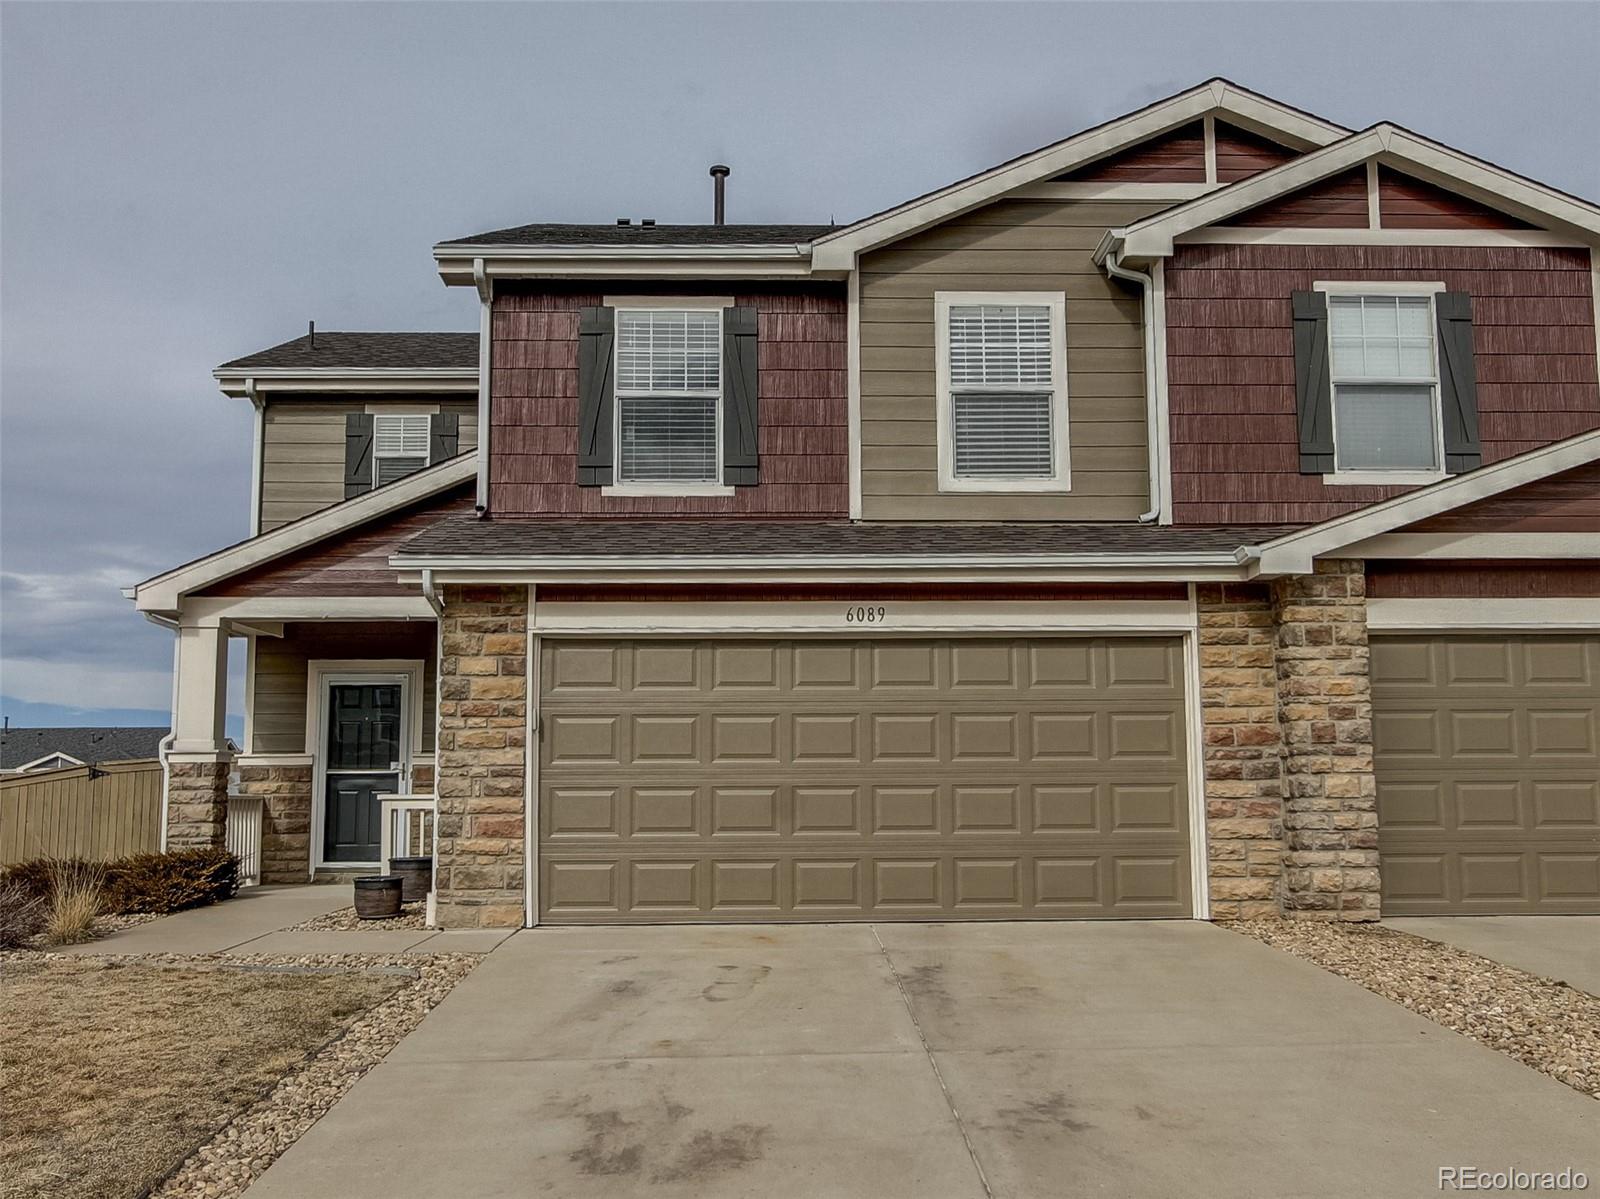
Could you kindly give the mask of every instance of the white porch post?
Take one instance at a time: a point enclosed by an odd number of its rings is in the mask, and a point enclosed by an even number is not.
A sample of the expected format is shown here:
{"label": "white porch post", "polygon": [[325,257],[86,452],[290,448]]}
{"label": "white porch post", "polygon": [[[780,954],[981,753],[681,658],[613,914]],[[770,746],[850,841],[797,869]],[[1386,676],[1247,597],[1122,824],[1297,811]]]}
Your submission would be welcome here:
{"label": "white porch post", "polygon": [[228,625],[219,619],[197,620],[186,617],[179,621],[173,745],[169,754],[166,841],[169,850],[224,845],[228,781],[231,763],[225,732],[228,650]]}

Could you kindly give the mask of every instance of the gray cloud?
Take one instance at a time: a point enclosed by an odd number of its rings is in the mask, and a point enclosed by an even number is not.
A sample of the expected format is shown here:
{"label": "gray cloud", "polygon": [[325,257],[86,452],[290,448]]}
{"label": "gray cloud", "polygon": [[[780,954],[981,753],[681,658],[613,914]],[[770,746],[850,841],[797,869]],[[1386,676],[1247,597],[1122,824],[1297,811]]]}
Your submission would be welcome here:
{"label": "gray cloud", "polygon": [[4,690],[27,700],[165,708],[170,635],[137,619],[115,588],[242,536],[248,508],[249,407],[218,396],[208,374],[215,363],[300,333],[309,317],[327,328],[475,328],[473,300],[438,284],[427,250],[435,240],[529,220],[706,219],[709,162],[731,161],[730,208],[735,220],[854,219],[1218,73],[1354,127],[1388,118],[1575,193],[1600,195],[1599,100],[1592,81],[1600,30],[1592,4],[998,5],[52,4],[0,5],[0,201],[6,217],[0,255],[0,459]]}

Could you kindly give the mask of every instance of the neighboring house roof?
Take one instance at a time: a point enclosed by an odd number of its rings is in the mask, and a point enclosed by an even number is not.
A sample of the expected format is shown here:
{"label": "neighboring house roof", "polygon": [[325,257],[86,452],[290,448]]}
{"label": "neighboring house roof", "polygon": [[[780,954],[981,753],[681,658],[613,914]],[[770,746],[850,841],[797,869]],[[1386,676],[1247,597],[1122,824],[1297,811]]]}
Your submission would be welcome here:
{"label": "neighboring house roof", "polygon": [[13,771],[52,760],[58,755],[71,759],[71,764],[85,765],[106,762],[157,757],[160,740],[167,735],[167,728],[114,726],[110,727],[67,727],[9,728],[0,733],[0,770]]}
{"label": "neighboring house roof", "polygon": [[460,559],[504,559],[508,562],[613,559],[628,561],[757,558],[783,567],[799,559],[829,559],[1024,558],[1119,557],[1160,559],[1227,556],[1230,560],[1238,547],[1286,532],[1288,527],[1213,528],[1127,524],[961,524],[827,521],[644,521],[481,520],[448,517],[416,536],[390,560],[399,567],[446,566]]}
{"label": "neighboring house roof", "polygon": [[[1408,494],[1314,525],[1270,536],[1255,535],[1247,553],[1263,574],[1307,572],[1315,558],[1335,556],[1344,548],[1560,473],[1600,461],[1600,430],[1593,430],[1421,488]],[[1592,534],[1595,554],[1600,554],[1600,534]]]}
{"label": "neighboring house roof", "polygon": [[[1600,206],[1539,183],[1389,123],[1381,123],[1329,145],[1109,233],[1100,251],[1110,244],[1121,243],[1123,258],[1136,259],[1171,255],[1174,238],[1202,227],[1226,222],[1230,218],[1288,194],[1313,185],[1374,157],[1383,165],[1394,166],[1535,223],[1568,228],[1589,236],[1600,235]],[[1420,235],[1414,230],[1405,230],[1405,236],[1414,239]]]}
{"label": "neighboring house roof", "polygon": [[455,368],[477,370],[479,334],[446,332],[319,332],[313,336],[303,336],[220,365],[216,372],[234,374],[263,369],[438,369]]}
{"label": "neighboring house roof", "polygon": [[124,595],[134,600],[140,612],[176,612],[183,596],[433,496],[476,478],[476,453],[468,451],[442,463],[415,472],[403,478],[172,569],[125,589]]}
{"label": "neighboring house roof", "polygon": [[836,229],[833,225],[799,224],[643,225],[540,223],[501,229],[439,243],[439,248],[473,246],[650,247],[684,246],[783,245],[807,243]]}
{"label": "neighboring house roof", "polygon": [[1264,133],[1298,149],[1321,147],[1345,138],[1352,131],[1218,77],[1182,92],[843,227],[817,239],[812,256],[813,269],[849,269],[858,253],[900,238],[990,202],[1021,187],[1045,180],[1208,115],[1215,115],[1250,131]]}

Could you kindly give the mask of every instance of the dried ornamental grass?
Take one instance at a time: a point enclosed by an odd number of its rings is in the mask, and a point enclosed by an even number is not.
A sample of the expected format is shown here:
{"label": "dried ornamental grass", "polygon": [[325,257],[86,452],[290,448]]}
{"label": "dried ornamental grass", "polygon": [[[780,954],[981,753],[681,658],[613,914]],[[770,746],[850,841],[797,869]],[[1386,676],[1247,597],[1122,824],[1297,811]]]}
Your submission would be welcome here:
{"label": "dried ornamental grass", "polygon": [[49,944],[60,945],[80,943],[96,937],[95,921],[101,910],[104,871],[92,864],[61,862],[53,873],[44,920],[43,936]]}

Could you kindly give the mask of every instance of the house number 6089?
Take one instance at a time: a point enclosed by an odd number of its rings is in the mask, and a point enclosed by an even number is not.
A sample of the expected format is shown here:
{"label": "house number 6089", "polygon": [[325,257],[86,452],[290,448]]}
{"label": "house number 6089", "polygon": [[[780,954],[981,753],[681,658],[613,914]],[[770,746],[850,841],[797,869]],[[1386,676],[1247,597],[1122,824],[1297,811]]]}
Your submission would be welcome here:
{"label": "house number 6089", "polygon": [[886,608],[882,606],[857,606],[846,609],[846,619],[848,623],[883,623],[886,619]]}

